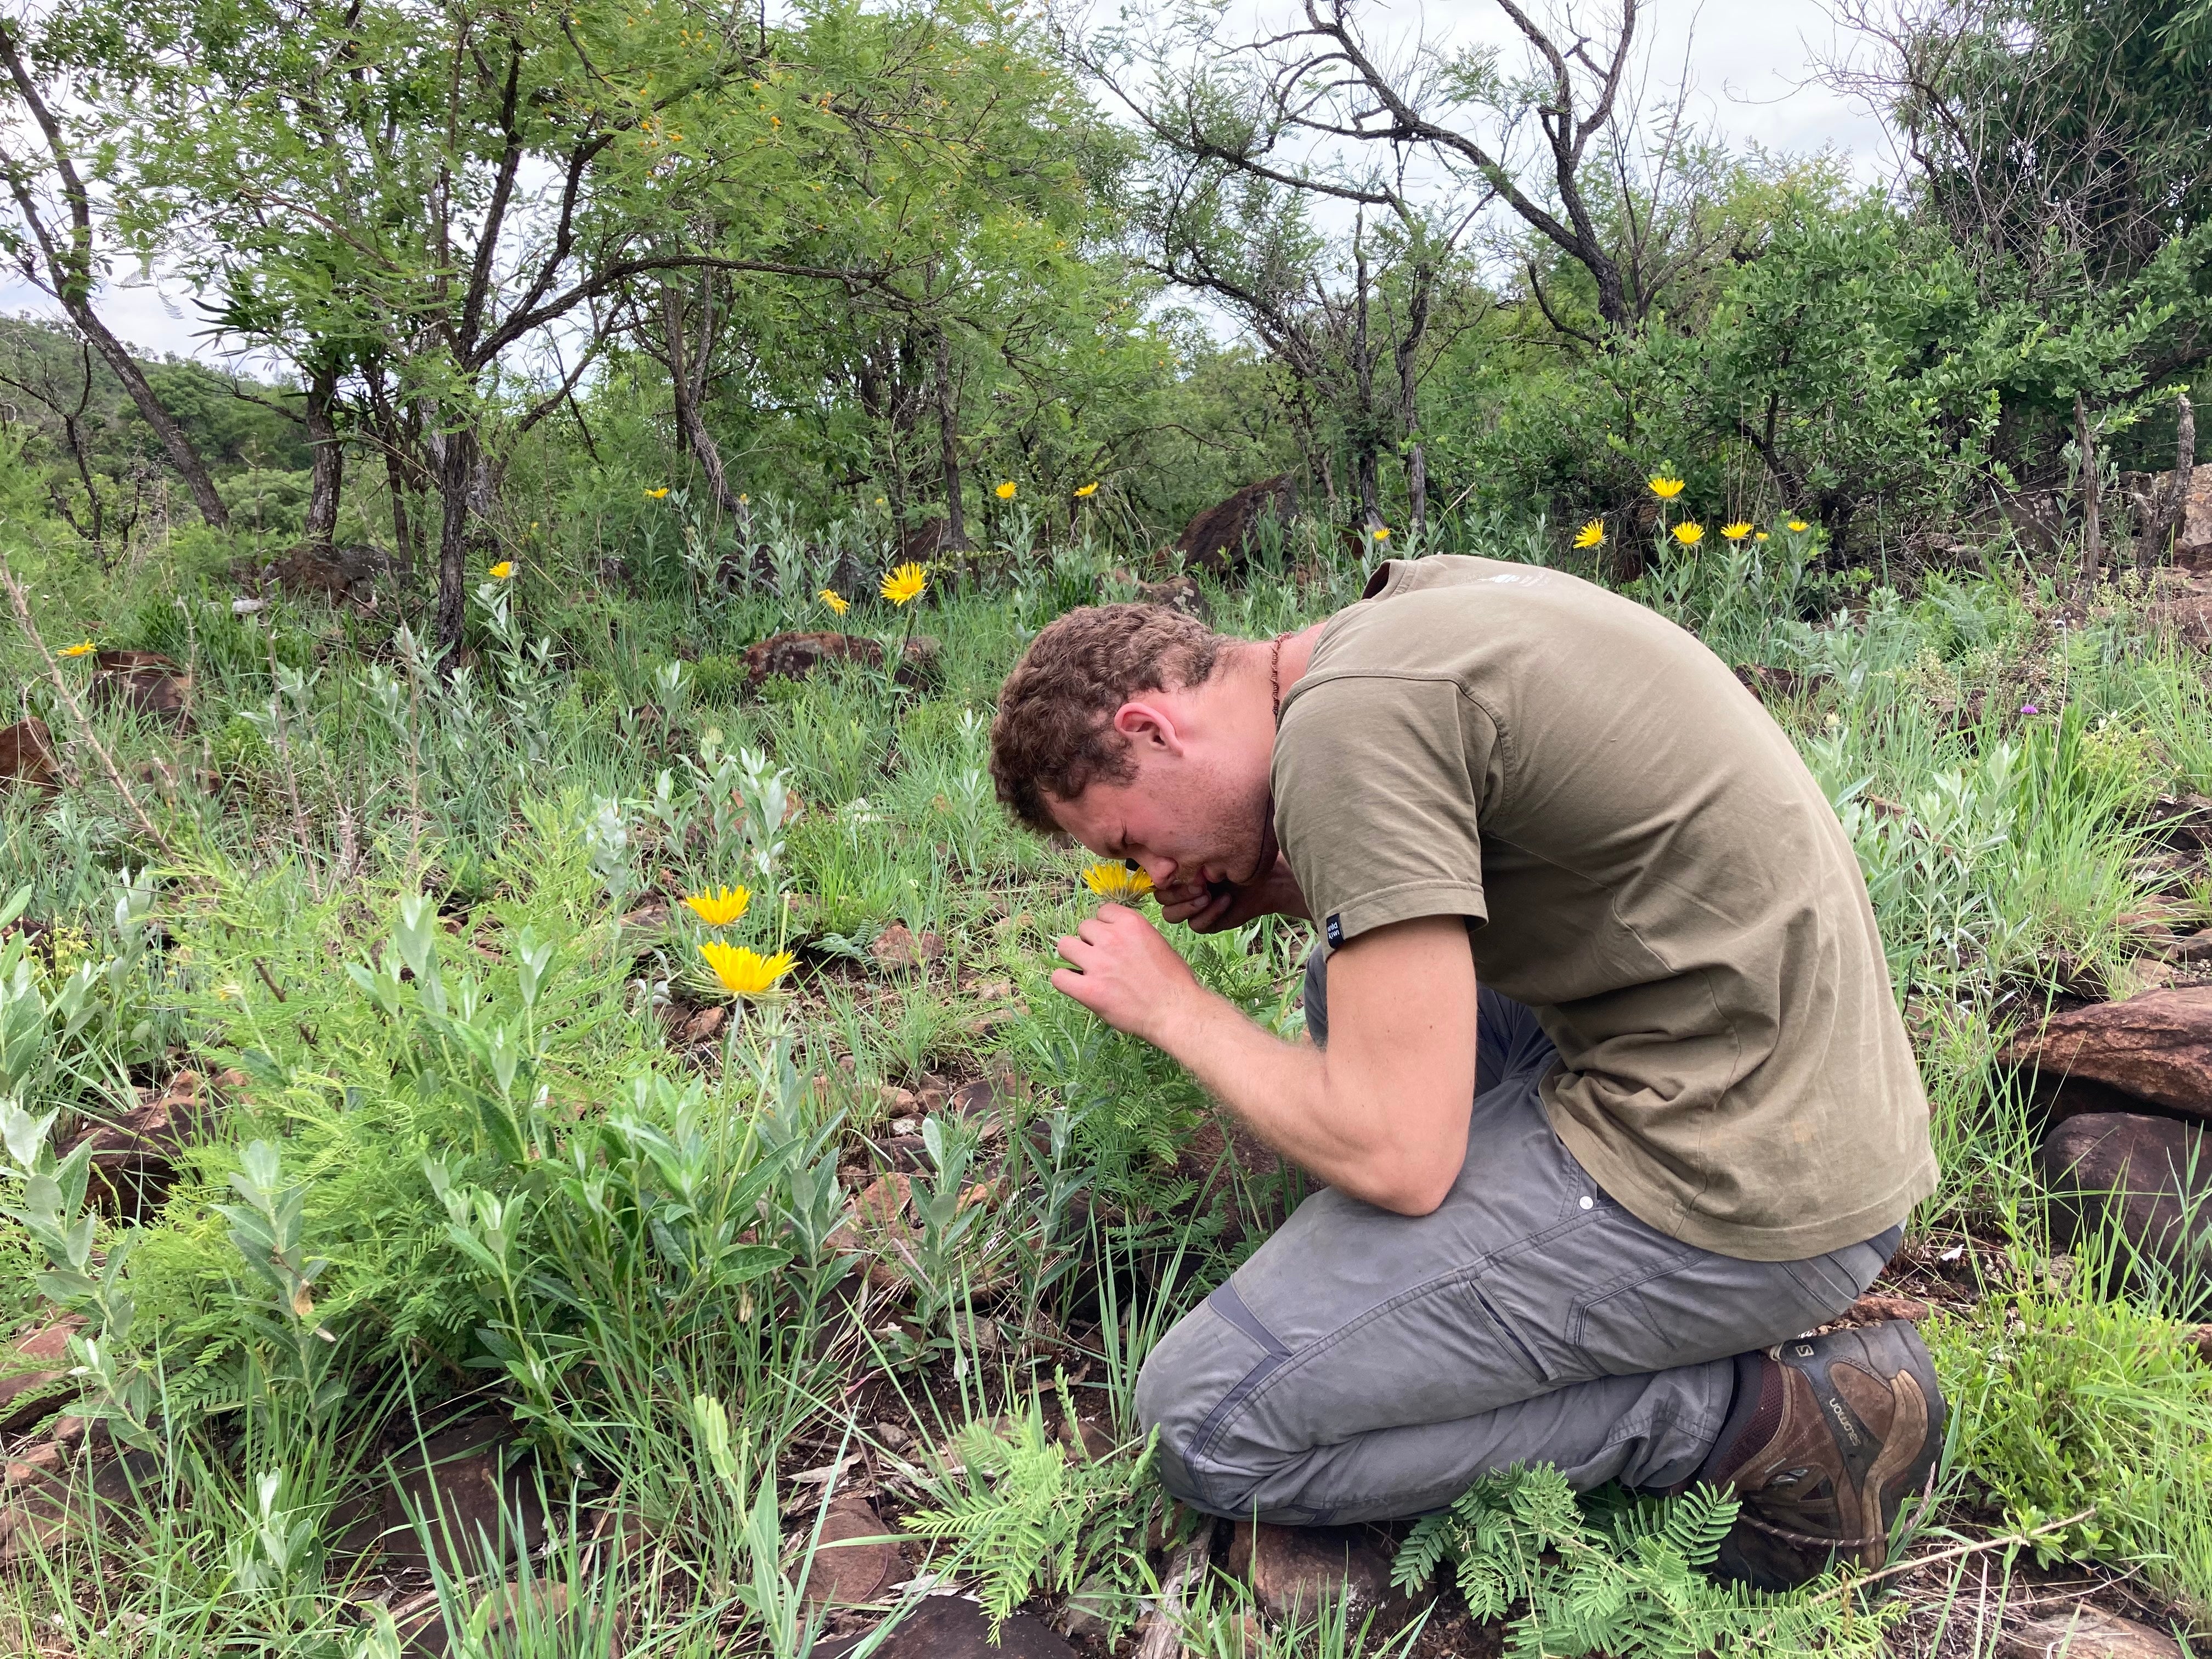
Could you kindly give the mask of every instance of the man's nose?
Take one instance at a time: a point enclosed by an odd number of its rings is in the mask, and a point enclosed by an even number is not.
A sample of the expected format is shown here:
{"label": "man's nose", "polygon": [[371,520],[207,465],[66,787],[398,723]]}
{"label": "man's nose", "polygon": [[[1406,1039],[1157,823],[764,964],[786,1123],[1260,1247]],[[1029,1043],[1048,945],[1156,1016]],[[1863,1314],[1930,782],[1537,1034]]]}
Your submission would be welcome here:
{"label": "man's nose", "polygon": [[1166,887],[1171,884],[1180,866],[1178,861],[1171,858],[1149,854],[1144,858],[1124,860],[1133,867],[1142,868],[1156,889]]}

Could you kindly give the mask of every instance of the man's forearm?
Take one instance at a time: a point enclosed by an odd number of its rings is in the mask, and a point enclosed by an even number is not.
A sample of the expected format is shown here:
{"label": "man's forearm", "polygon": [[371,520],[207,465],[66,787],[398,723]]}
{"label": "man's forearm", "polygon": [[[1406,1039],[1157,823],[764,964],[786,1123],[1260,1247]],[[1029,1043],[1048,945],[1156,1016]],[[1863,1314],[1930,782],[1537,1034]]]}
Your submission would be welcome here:
{"label": "man's forearm", "polygon": [[1408,1180],[1413,1151],[1390,1135],[1391,1115],[1382,1103],[1353,1100],[1344,1079],[1331,1079],[1325,1052],[1310,1044],[1289,1042],[1259,1026],[1224,998],[1205,990],[1191,997],[1149,1038],[1194,1074],[1206,1089],[1251,1127],[1270,1146],[1330,1187],[1389,1209],[1417,1211],[1426,1206]]}

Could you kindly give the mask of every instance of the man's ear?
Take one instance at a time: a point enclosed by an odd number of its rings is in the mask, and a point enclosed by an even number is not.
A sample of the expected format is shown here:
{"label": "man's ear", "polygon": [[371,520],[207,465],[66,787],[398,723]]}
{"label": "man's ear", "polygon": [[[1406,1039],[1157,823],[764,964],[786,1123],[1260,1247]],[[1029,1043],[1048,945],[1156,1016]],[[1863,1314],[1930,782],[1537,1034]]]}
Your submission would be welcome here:
{"label": "man's ear", "polygon": [[1133,701],[1122,704],[1114,715],[1113,728],[1130,742],[1144,748],[1179,757],[1185,743],[1170,713],[1159,703]]}

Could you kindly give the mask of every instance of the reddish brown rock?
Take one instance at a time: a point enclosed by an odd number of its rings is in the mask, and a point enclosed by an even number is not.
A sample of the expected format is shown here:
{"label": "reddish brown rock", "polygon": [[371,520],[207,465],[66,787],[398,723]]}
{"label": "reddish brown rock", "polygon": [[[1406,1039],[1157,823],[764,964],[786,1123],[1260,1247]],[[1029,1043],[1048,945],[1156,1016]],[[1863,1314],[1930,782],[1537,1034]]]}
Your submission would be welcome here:
{"label": "reddish brown rock", "polygon": [[[875,1659],[1075,1659],[1075,1650],[1035,1615],[1018,1612],[1005,1620],[994,1645],[988,1616],[979,1604],[961,1595],[927,1596],[912,1611],[899,1618],[890,1635],[874,1650]],[[817,1646],[816,1652],[824,1659],[848,1659],[869,1636],[866,1632]]]}
{"label": "reddish brown rock", "polygon": [[0,1565],[13,1565],[90,1528],[121,1523],[127,1516],[145,1513],[158,1503],[161,1463],[149,1454],[136,1450],[103,1459],[55,1443],[36,1449],[9,1463],[0,1475]]}
{"label": "reddish brown rock", "polygon": [[[892,1587],[908,1576],[897,1544],[870,1502],[855,1495],[834,1497],[822,1516],[816,1551],[802,1580],[801,1593],[808,1601],[831,1607],[852,1607],[872,1604],[884,1600]],[[803,1518],[803,1525],[811,1531],[814,1517],[810,1509]]]}
{"label": "reddish brown rock", "polygon": [[128,708],[173,726],[180,726],[187,721],[192,684],[191,674],[171,659],[156,653],[124,650],[103,650],[97,653],[88,695],[94,707]]}
{"label": "reddish brown rock", "polygon": [[1227,1564],[1231,1575],[1247,1579],[1262,1611],[1272,1619],[1314,1618],[1323,1595],[1344,1597],[1352,1627],[1391,1599],[1389,1565],[1364,1528],[1281,1527],[1247,1521],[1236,1523]]}
{"label": "reddish brown rock", "polygon": [[[2178,1120],[2125,1114],[2085,1114],[2064,1120],[2039,1150],[2038,1158],[2051,1200],[2053,1247],[2069,1250],[2085,1242],[2095,1243],[2107,1225],[2115,1227],[2145,1261],[2179,1270],[2191,1262],[2200,1270],[2212,1266],[2212,1133]],[[2114,1264],[2125,1272],[2134,1264]]]}
{"label": "reddish brown rock", "polygon": [[94,1146],[88,1193],[92,1200],[124,1219],[137,1220],[149,1215],[164,1202],[179,1174],[179,1158],[185,1146],[198,1131],[203,1109],[202,1081],[197,1072],[185,1070],[178,1072],[160,1096],[142,1096],[142,1105],[112,1123],[94,1126],[72,1142],[70,1150],[88,1140]]}
{"label": "reddish brown rock", "polygon": [[2212,1118],[2212,988],[2179,988],[2151,991],[2123,1001],[2094,1005],[2053,1017],[2041,1030],[2018,1038],[2001,1054],[2001,1064],[2035,1068],[2041,1085],[2058,1094],[2060,1116],[2075,1108],[2095,1110],[2118,1105],[2103,1090],[2191,1116]]}
{"label": "reddish brown rock", "polygon": [[76,1315],[64,1315],[35,1328],[18,1340],[4,1361],[0,1361],[0,1433],[17,1434],[28,1429],[58,1405],[56,1385],[66,1380],[69,1366],[68,1338],[83,1328],[85,1322]]}
{"label": "reddish brown rock", "polygon": [[62,778],[49,727],[43,720],[30,717],[0,730],[0,781],[21,783],[48,793],[58,789]]}
{"label": "reddish brown rock", "polygon": [[[755,687],[773,676],[795,680],[805,678],[824,662],[857,662],[875,669],[883,663],[883,646],[871,638],[828,631],[779,633],[749,647],[744,656],[748,683]],[[905,641],[901,665],[892,677],[896,684],[910,686],[921,684],[933,675],[941,643],[931,635],[916,635]]]}
{"label": "reddish brown rock", "polygon": [[1241,568],[1256,546],[1262,525],[1271,520],[1285,528],[1297,507],[1297,490],[1288,472],[1249,485],[1218,505],[1193,517],[1174,545],[1191,567],[1225,575]]}
{"label": "reddish brown rock", "polygon": [[944,949],[942,939],[937,933],[925,931],[917,936],[902,923],[894,923],[879,933],[869,947],[869,953],[878,967],[887,971],[911,971],[942,957]]}
{"label": "reddish brown rock", "polygon": [[2185,1650],[2169,1635],[2085,1603],[2063,1610],[2039,1614],[2000,1632],[1996,1649],[2000,1659],[2181,1659]]}
{"label": "reddish brown rock", "polygon": [[473,1574],[509,1567],[522,1550],[535,1552],[546,1537],[547,1516],[526,1456],[504,1419],[491,1416],[457,1425],[405,1448],[391,1460],[393,1474],[378,1504],[374,1519],[375,1540],[386,1561],[402,1570],[427,1571],[434,1559],[449,1572]]}
{"label": "reddish brown rock", "polygon": [[1870,1292],[1858,1297],[1837,1322],[1839,1327],[1864,1327],[1899,1321],[1917,1324],[1925,1322],[1931,1316],[1930,1305],[1919,1298]]}

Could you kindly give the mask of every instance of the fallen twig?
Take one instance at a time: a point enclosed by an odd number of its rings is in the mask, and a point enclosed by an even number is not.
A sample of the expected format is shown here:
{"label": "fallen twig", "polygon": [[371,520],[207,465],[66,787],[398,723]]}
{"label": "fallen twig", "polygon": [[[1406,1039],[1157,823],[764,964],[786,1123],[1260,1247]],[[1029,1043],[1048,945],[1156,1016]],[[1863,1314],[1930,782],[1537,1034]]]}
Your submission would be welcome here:
{"label": "fallen twig", "polygon": [[2014,1547],[2069,1528],[2095,1514],[2095,1505],[2075,1514],[2020,1532],[1956,1546],[1933,1553],[1904,1561],[1859,1577],[1854,1577],[1809,1600],[1806,1605],[1818,1604],[1888,1577],[1929,1565],[2002,1548]]}
{"label": "fallen twig", "polygon": [[1135,1659],[1178,1659],[1182,1650],[1180,1617],[1185,1589],[1203,1571],[1206,1553],[1203,1542],[1186,1545],[1175,1557],[1153,1609],[1140,1621]]}

